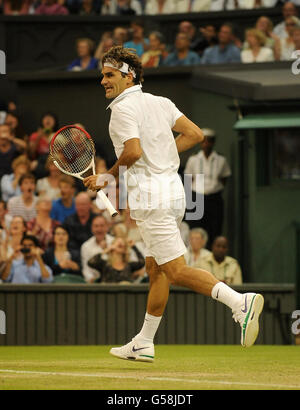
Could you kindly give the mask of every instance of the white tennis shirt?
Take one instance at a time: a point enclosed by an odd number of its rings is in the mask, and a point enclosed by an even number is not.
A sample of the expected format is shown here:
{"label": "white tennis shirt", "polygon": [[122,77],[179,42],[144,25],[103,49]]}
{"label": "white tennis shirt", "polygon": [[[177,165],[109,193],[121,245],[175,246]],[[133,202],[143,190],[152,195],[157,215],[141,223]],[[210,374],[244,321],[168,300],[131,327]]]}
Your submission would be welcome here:
{"label": "white tennis shirt", "polygon": [[168,201],[180,199],[185,197],[182,181],[178,173],[180,161],[172,129],[179,118],[183,115],[169,99],[142,92],[141,85],[137,85],[127,89],[112,101],[109,107],[112,111],[109,128],[110,135],[118,159],[124,150],[124,144],[128,139],[137,138],[141,141],[142,157],[130,167],[126,173],[130,209],[150,209],[167,206]]}

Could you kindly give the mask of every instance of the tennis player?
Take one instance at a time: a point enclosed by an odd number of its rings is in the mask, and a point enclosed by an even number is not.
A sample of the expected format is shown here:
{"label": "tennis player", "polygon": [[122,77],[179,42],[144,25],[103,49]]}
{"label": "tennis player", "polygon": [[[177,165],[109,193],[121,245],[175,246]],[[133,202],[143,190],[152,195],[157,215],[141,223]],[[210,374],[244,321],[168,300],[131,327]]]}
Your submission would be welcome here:
{"label": "tennis player", "polygon": [[[204,139],[202,131],[180,111],[169,99],[142,92],[143,73],[140,60],[131,50],[113,46],[102,58],[102,85],[107,99],[113,99],[110,105],[111,115],[109,130],[118,160],[107,173],[118,179],[120,167],[127,167],[127,187],[131,217],[135,219],[146,246],[146,270],[150,279],[150,286],[145,320],[140,333],[124,346],[111,349],[110,353],[118,358],[148,362],[154,362],[154,337],[158,328],[168,300],[170,284],[186,287],[223,303],[232,309],[233,317],[241,326],[241,344],[246,347],[253,345],[257,337],[259,329],[259,316],[263,308],[264,300],[261,294],[250,293],[240,294],[222,282],[218,281],[212,274],[207,271],[186,266],[184,256],[186,248],[181,238],[179,227],[185,213],[185,196],[182,182],[177,172],[180,162],[178,153],[189,149]],[[96,175],[84,179],[85,186],[93,191],[107,186],[106,176]],[[172,131],[179,133],[175,140]]]}

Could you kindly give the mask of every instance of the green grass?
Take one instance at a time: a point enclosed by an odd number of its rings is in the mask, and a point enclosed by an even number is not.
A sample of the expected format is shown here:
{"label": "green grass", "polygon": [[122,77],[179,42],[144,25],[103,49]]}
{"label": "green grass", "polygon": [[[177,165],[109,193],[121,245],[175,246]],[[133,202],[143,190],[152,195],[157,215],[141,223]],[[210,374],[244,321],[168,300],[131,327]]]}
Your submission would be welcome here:
{"label": "green grass", "polygon": [[245,349],[239,346],[167,345],[156,346],[156,358],[153,364],[142,363],[120,360],[110,356],[108,346],[52,347],[0,347],[0,390],[17,389],[70,389],[137,390],[141,389],[152,390],[168,389],[172,390],[233,389],[300,389],[300,380],[299,375],[300,361],[299,346],[255,346],[249,349]]}

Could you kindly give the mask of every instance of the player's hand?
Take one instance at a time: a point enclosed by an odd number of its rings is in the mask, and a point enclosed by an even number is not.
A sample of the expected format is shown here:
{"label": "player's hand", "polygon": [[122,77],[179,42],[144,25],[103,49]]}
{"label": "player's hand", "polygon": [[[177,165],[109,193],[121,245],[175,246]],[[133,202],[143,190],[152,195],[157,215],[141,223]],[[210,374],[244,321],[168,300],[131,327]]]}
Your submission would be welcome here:
{"label": "player's hand", "polygon": [[97,191],[101,189],[103,189],[107,186],[109,182],[106,175],[104,174],[101,174],[97,175],[93,175],[88,177],[83,180],[84,186],[93,191]]}

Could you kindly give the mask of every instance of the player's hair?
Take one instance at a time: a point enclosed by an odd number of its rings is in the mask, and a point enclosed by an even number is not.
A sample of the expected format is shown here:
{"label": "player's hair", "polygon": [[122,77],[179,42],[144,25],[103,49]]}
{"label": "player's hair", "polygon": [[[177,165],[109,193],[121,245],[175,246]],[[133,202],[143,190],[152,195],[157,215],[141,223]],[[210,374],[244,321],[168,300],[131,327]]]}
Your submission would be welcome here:
{"label": "player's hair", "polygon": [[134,83],[137,84],[144,82],[143,75],[143,70],[141,62],[134,49],[123,48],[122,46],[114,46],[106,53],[104,55],[102,59],[102,67],[106,62],[112,64],[119,68],[122,68],[123,63],[127,63],[130,69],[134,70],[136,74],[136,78],[133,79]]}

